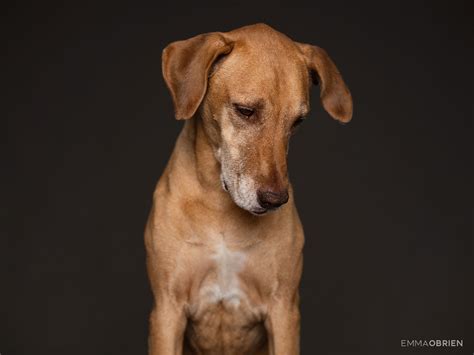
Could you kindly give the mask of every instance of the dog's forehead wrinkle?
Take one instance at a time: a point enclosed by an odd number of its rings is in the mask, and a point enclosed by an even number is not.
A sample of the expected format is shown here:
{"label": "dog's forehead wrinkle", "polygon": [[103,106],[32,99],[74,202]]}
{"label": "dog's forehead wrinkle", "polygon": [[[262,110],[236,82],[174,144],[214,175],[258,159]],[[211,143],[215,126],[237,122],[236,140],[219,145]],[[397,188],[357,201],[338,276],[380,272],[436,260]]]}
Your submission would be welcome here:
{"label": "dog's forehead wrinkle", "polygon": [[245,93],[241,93],[233,94],[232,103],[241,105],[249,108],[260,109],[264,109],[265,107],[265,102],[266,102],[265,98],[258,96],[262,93],[261,92],[257,92],[257,94],[256,94],[252,92],[249,92]]}
{"label": "dog's forehead wrinkle", "polygon": [[[306,63],[297,54],[297,49],[283,47],[278,50],[276,42],[266,48],[264,43],[258,42],[256,43],[246,43],[245,45],[236,47],[229,55],[225,62],[223,62],[217,73],[231,79],[239,74],[249,79],[261,78],[267,80],[276,80],[280,78],[289,79],[292,77],[298,81],[302,79],[307,80],[308,73]],[[301,79],[302,72],[306,77]]]}

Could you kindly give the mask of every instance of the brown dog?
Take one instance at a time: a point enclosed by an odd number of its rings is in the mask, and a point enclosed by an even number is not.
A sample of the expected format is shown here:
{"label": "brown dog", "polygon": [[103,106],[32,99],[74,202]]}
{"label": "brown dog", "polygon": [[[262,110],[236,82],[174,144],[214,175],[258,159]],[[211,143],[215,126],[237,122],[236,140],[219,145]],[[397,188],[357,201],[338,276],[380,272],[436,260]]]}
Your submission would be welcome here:
{"label": "brown dog", "polygon": [[309,111],[309,91],[310,79],[321,84],[321,98],[323,106],[330,115],[341,122],[349,122],[353,113],[351,96],[336,67],[323,49],[314,46],[298,43],[265,25],[258,24],[223,33],[209,33],[169,44],[163,52],[163,74],[173,99],[176,118],[187,120],[176,144],[174,151],[154,193],[154,202],[145,231],[148,270],[155,303],[150,319],[149,355],[189,354],[267,354],[290,355],[299,353],[299,321],[298,290],[302,267],[303,231],[288,180],[286,160],[289,140],[293,130]]}

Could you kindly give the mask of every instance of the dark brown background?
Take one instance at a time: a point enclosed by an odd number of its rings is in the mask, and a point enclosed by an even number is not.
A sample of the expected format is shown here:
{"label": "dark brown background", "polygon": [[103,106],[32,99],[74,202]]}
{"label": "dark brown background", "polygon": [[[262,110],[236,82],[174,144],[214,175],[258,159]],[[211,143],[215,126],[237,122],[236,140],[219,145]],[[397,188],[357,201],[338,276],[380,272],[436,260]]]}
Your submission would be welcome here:
{"label": "dark brown background", "polygon": [[[0,354],[146,354],[147,320],[151,299],[145,271],[142,235],[154,185],[163,169],[182,124],[173,119],[171,102],[161,77],[160,54],[166,43],[210,31],[224,31],[263,20],[298,41],[318,44],[330,53],[354,94],[355,108],[354,121],[345,127],[335,122],[320,108],[317,89],[313,90],[311,115],[291,144],[290,171],[306,233],[305,266],[302,284],[302,354],[412,354],[470,353],[474,351],[472,320],[472,226],[471,222],[472,138],[472,21],[467,2],[381,2],[370,4],[357,1],[291,2],[197,2],[103,3],[72,1],[67,4],[39,2],[34,6],[12,2],[3,10],[2,32],[8,39],[2,42],[4,95],[6,115],[2,115],[4,147],[1,222]],[[464,339],[463,350],[411,350],[400,347],[400,339]]]}

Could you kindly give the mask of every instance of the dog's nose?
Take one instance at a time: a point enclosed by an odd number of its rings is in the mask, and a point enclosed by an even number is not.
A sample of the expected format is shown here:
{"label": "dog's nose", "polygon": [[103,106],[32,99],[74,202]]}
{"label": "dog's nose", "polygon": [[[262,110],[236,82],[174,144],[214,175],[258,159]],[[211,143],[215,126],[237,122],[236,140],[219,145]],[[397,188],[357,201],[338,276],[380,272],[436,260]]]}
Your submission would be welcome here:
{"label": "dog's nose", "polygon": [[258,190],[257,195],[259,204],[266,209],[273,209],[278,207],[284,204],[288,201],[289,196],[288,195],[288,190],[277,191],[267,190]]}

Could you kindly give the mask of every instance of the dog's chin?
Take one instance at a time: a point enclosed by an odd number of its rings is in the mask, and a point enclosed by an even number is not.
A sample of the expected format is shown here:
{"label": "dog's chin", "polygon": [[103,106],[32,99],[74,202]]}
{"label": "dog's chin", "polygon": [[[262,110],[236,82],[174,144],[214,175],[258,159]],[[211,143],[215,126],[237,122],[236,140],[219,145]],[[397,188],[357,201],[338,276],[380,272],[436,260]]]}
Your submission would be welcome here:
{"label": "dog's chin", "polygon": [[271,211],[260,206],[254,207],[250,207],[241,205],[239,202],[234,199],[233,195],[230,191],[228,186],[225,180],[221,179],[222,186],[223,190],[227,192],[235,204],[242,209],[252,214],[252,215],[259,216],[265,215],[268,211]]}
{"label": "dog's chin", "polygon": [[231,195],[231,197],[232,199],[235,204],[243,210],[255,216],[262,216],[272,211],[274,211],[274,209],[267,209],[260,206],[253,206],[249,207],[248,205],[242,205],[233,199]]}
{"label": "dog's chin", "polygon": [[264,207],[256,206],[252,206],[244,205],[240,203],[233,198],[231,193],[228,192],[232,200],[238,207],[247,212],[255,216],[262,216],[273,210],[262,208]]}
{"label": "dog's chin", "polygon": [[[241,206],[237,203],[235,204],[242,209],[243,210],[255,216],[261,216],[265,215],[273,210],[260,207],[254,207],[250,208]],[[233,202],[235,203],[235,201]]]}

